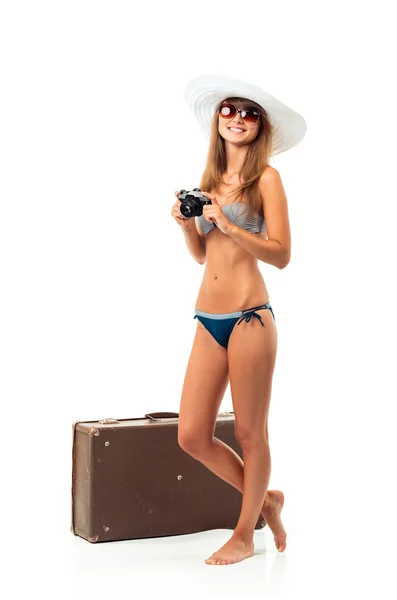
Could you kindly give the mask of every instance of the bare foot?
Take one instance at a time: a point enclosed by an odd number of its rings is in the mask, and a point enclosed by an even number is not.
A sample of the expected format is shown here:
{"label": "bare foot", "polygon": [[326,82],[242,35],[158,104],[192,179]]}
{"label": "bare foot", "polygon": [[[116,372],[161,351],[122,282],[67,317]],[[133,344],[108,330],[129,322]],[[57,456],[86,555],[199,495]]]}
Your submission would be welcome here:
{"label": "bare foot", "polygon": [[230,540],[209,558],[204,561],[208,564],[221,565],[236,563],[246,558],[251,557],[254,553],[254,543],[252,542],[245,541],[233,534]]}
{"label": "bare foot", "polygon": [[276,547],[279,552],[283,552],[286,547],[286,533],[282,523],[280,514],[284,504],[284,495],[282,491],[276,490],[268,490],[265,499],[261,512],[266,522],[273,534]]}

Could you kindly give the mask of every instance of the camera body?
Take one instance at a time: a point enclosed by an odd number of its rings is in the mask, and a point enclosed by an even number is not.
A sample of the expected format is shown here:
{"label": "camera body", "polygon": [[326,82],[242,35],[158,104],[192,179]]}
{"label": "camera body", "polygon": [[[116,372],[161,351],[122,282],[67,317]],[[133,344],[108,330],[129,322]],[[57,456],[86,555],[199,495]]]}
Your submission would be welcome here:
{"label": "camera body", "polygon": [[180,190],[178,197],[179,200],[181,200],[180,211],[185,218],[189,218],[203,215],[203,206],[205,205],[212,204],[211,200],[202,194],[199,188],[195,188],[189,192],[184,189]]}

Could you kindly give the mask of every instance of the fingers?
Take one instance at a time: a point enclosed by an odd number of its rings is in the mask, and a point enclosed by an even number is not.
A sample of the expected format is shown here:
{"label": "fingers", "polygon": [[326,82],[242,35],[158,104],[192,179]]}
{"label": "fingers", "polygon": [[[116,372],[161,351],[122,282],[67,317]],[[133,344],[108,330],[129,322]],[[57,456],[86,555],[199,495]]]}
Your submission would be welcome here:
{"label": "fingers", "polygon": [[183,216],[179,209],[179,206],[174,206],[172,209],[171,214],[174,218],[178,218],[182,220],[184,220],[186,217]]}
{"label": "fingers", "polygon": [[[183,222],[187,220],[187,217],[186,217],[181,213],[180,208],[181,202],[178,198],[173,205],[171,211],[171,215],[180,225],[183,220]],[[176,191],[173,193],[177,196],[179,193],[179,191]]]}
{"label": "fingers", "polygon": [[[184,228],[189,227],[191,226],[190,219],[182,214],[180,210],[180,206],[182,202],[178,197],[177,199],[173,205],[172,208],[171,212],[171,216],[175,219],[178,224]],[[173,192],[176,197],[181,193],[179,192],[181,191],[177,190]]]}
{"label": "fingers", "polygon": [[172,208],[172,213],[173,213],[178,216],[181,217],[185,218],[182,214],[180,210],[180,202],[178,201],[176,202],[175,202]]}

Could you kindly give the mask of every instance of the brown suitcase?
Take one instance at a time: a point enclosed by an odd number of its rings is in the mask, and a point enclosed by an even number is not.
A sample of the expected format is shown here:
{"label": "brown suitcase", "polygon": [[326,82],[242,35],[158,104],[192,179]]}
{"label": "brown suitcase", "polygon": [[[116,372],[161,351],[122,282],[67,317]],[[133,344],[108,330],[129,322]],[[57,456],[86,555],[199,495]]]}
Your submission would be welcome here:
{"label": "brown suitcase", "polygon": [[[144,418],[114,419],[73,423],[72,494],[72,533],[91,542],[111,541],[193,533],[214,529],[234,529],[239,517],[242,499],[241,492],[217,476],[201,463],[190,456],[179,445],[177,439],[178,413],[147,413]],[[229,445],[242,457],[241,449],[234,435],[234,412],[225,412],[218,415],[215,432],[215,436]],[[260,529],[267,524],[260,514],[255,528]]]}

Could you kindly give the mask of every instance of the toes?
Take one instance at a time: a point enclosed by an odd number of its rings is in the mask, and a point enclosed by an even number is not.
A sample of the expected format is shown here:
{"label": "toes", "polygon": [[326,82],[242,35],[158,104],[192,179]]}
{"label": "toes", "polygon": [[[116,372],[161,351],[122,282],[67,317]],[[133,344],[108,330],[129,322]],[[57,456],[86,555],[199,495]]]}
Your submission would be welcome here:
{"label": "toes", "polygon": [[223,565],[228,564],[231,562],[233,562],[232,559],[229,560],[217,558],[215,557],[211,557],[205,560],[206,565],[207,564],[218,565]]}
{"label": "toes", "polygon": [[214,565],[219,564],[220,559],[213,555],[204,561],[208,564],[212,564]]}

